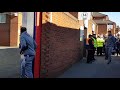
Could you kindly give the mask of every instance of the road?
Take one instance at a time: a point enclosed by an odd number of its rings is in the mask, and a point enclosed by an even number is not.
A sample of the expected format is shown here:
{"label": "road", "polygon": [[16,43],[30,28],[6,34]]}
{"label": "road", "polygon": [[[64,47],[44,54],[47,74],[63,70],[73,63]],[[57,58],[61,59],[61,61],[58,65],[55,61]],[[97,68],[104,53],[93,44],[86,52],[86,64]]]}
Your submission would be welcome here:
{"label": "road", "polygon": [[19,49],[18,48],[14,48],[0,47],[0,78],[19,78],[20,67],[19,69],[20,65],[19,67],[20,61]]}
{"label": "road", "polygon": [[104,56],[97,56],[96,58],[97,60],[91,64],[87,64],[86,61],[86,59],[81,60],[81,61],[75,64],[69,69],[63,73],[63,74],[58,77],[59,78],[120,78],[120,56],[116,57],[118,56],[112,56],[113,59],[111,63],[109,64],[107,64],[107,60],[104,59]]}

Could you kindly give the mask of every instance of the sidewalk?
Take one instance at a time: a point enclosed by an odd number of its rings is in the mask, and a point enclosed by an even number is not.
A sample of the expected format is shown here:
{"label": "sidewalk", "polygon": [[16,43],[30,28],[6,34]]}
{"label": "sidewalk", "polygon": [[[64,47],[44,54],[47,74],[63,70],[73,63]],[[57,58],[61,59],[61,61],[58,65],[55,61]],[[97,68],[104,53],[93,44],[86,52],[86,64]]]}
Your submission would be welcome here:
{"label": "sidewalk", "polygon": [[95,57],[97,60],[91,64],[87,64],[85,59],[84,59],[79,62],[75,64],[68,70],[58,77],[59,78],[120,78],[120,56],[116,57],[118,56],[112,56],[112,58],[113,58],[111,63],[109,64],[107,64],[107,60],[104,59],[104,56],[97,56]]}

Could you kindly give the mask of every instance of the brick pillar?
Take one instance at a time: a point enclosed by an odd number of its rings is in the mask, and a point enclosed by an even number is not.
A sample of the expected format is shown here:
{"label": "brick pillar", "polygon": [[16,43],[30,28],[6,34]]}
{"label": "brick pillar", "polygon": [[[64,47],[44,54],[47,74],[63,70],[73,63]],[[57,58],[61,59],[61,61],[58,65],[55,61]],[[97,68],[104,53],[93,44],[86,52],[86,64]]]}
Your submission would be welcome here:
{"label": "brick pillar", "polygon": [[10,46],[17,46],[18,36],[18,16],[11,15],[10,20]]}

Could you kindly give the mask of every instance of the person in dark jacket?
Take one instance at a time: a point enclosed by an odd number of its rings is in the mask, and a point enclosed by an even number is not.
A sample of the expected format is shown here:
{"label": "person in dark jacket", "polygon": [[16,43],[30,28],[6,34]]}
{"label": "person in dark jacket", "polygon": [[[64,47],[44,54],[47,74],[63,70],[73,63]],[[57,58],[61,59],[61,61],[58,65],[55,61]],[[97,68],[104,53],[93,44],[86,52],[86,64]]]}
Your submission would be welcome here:
{"label": "person in dark jacket", "polygon": [[89,35],[88,44],[88,51],[87,49],[88,53],[87,58],[87,63],[92,63],[94,51],[94,44],[92,43],[94,43],[92,39],[92,35]]}
{"label": "person in dark jacket", "polygon": [[120,53],[120,40],[119,38],[116,42],[116,49],[117,57]]}

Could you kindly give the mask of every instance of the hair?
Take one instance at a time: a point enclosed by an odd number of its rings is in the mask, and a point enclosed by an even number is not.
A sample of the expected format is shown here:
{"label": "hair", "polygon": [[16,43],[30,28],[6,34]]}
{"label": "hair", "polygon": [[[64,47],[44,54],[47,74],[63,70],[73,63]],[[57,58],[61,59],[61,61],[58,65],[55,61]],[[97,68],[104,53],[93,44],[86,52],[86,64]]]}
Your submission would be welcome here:
{"label": "hair", "polygon": [[100,38],[100,36],[97,37]]}
{"label": "hair", "polygon": [[21,27],[21,33],[25,31],[27,31],[26,27]]}
{"label": "hair", "polygon": [[89,33],[89,38],[92,37],[91,33],[90,35]]}
{"label": "hair", "polygon": [[108,33],[111,33],[111,31],[108,31]]}

